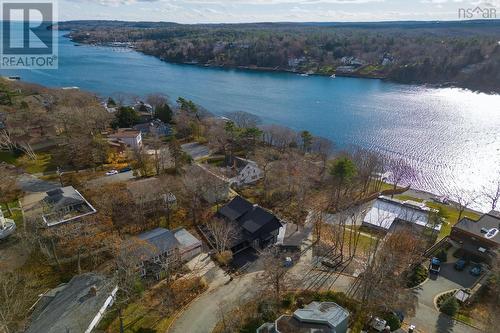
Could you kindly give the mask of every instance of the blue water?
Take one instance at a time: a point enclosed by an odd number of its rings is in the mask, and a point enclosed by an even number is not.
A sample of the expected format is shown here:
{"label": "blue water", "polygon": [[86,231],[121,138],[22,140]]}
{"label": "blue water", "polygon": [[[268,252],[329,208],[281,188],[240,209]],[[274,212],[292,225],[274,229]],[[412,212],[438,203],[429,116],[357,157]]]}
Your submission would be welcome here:
{"label": "blue water", "polygon": [[0,71],[0,75],[20,75],[24,81],[30,81],[52,87],[76,86],[104,97],[111,95],[142,96],[155,92],[165,93],[174,101],[179,95],[189,98],[217,115],[239,110],[257,114],[264,122],[284,125],[299,130],[305,129],[333,140],[340,147],[357,145],[393,156],[404,156],[419,172],[417,187],[443,194],[472,189],[479,192],[484,186],[492,188],[491,181],[500,176],[500,95],[487,95],[454,88],[430,88],[385,82],[380,80],[351,78],[303,77],[293,74],[231,70],[172,64],[126,49],[86,46],[76,46],[68,39],[59,37],[59,70],[34,70]]}

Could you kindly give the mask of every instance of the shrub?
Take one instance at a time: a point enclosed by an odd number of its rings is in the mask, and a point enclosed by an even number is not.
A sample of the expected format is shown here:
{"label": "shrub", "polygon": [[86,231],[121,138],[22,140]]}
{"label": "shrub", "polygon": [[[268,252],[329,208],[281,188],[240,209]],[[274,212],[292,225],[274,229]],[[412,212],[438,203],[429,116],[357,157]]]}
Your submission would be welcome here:
{"label": "shrub", "polygon": [[228,264],[232,261],[232,252],[230,251],[224,251],[216,254],[215,257],[216,260],[219,264],[224,266]]}
{"label": "shrub", "polygon": [[295,303],[295,295],[291,293],[290,293],[286,295],[285,295],[282,301],[282,306],[285,308],[291,308]]}
{"label": "shrub", "polygon": [[443,302],[440,308],[440,311],[448,315],[453,317],[457,312],[459,308],[459,306],[458,302],[454,296],[450,296]]}
{"label": "shrub", "polygon": [[145,291],[145,288],[141,279],[140,278],[136,278],[133,284],[133,289],[135,293],[140,295],[141,294]]}
{"label": "shrub", "polygon": [[408,280],[407,287],[412,288],[418,285],[427,279],[428,275],[428,271],[424,266],[420,265],[418,265],[411,271],[408,277]]}
{"label": "shrub", "polygon": [[401,323],[400,320],[394,313],[390,312],[391,313],[386,313],[383,315],[383,319],[387,321],[387,325],[390,327],[391,331],[393,331],[398,329],[401,327]]}
{"label": "shrub", "polygon": [[277,317],[278,314],[276,313],[274,303],[268,300],[264,300],[258,304],[258,312],[261,316],[262,319],[266,322],[270,322],[274,321]]}
{"label": "shrub", "polygon": [[442,262],[447,262],[447,252],[443,249],[441,250],[436,254],[436,258],[437,258]]}

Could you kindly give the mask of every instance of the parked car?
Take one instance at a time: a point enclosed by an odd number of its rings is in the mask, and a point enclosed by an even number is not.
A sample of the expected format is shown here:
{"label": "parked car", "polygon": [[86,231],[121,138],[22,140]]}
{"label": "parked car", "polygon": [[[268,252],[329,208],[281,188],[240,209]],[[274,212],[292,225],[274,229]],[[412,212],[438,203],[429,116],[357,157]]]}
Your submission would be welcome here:
{"label": "parked car", "polygon": [[106,176],[110,176],[113,175],[118,174],[118,171],[113,169],[114,170],[111,170],[106,172]]}
{"label": "parked car", "polygon": [[457,260],[454,266],[455,269],[459,271],[462,271],[465,267],[466,265],[466,261],[464,259],[461,259]]}
{"label": "parked car", "polygon": [[481,265],[477,264],[475,265],[471,268],[469,272],[474,276],[478,276],[481,275],[482,271],[482,269]]}
{"label": "parked car", "polygon": [[132,170],[132,168],[130,167],[126,167],[121,169],[120,168],[119,173],[124,173]]}
{"label": "parked car", "polygon": [[291,257],[286,257],[284,261],[284,267],[291,267],[293,265],[293,261]]}
{"label": "parked car", "polygon": [[374,330],[378,332],[382,332],[387,326],[387,324],[386,320],[381,319],[377,317],[375,317],[371,320],[370,325],[370,327],[374,329]]}
{"label": "parked car", "polygon": [[438,275],[440,271],[441,266],[441,262],[438,258],[434,257],[435,258],[432,258],[430,263],[429,266],[429,273]]}

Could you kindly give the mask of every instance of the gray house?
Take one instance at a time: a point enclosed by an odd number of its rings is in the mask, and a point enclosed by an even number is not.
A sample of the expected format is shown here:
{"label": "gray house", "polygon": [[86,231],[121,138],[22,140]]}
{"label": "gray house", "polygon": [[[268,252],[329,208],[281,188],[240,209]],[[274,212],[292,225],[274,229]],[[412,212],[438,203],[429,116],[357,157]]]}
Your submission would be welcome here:
{"label": "gray house", "polygon": [[312,332],[323,333],[346,333],[348,329],[349,312],[344,308],[333,302],[313,302],[302,309],[298,309],[291,315],[282,315],[273,323],[266,323],[257,329],[257,333],[308,333]]}
{"label": "gray house", "polygon": [[86,273],[74,277],[67,283],[59,286],[49,291],[42,295],[36,304],[31,318],[31,322],[26,333],[60,333],[73,332],[90,333],[97,325],[103,316],[105,312],[113,303],[118,287],[103,276],[95,273]]}
{"label": "gray house", "polygon": [[176,266],[180,261],[180,254],[179,249],[180,245],[178,241],[170,230],[163,228],[158,228],[139,234],[137,237],[139,244],[139,248],[133,248],[133,250],[140,260],[139,268],[140,267],[141,276],[151,275],[152,274],[159,278],[161,273],[173,266]]}

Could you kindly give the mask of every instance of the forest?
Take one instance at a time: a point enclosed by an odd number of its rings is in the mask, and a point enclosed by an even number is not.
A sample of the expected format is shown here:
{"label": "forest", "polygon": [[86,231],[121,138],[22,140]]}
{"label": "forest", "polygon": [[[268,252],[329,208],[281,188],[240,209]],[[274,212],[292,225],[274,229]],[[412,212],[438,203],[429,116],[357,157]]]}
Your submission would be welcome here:
{"label": "forest", "polygon": [[70,31],[67,35],[76,43],[107,45],[126,45],[146,54],[156,56],[165,61],[200,65],[282,71],[290,71],[300,73],[384,78],[395,82],[460,87],[491,93],[500,93],[500,23],[492,21],[422,22],[338,23],[279,23],[182,25],[173,23],[102,21],[75,21],[59,23],[57,29]]}

